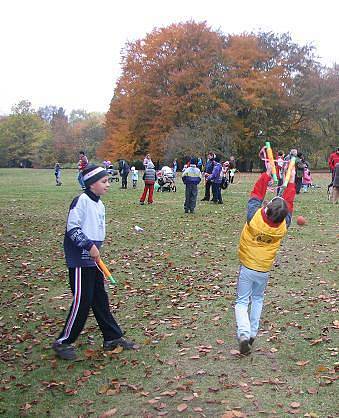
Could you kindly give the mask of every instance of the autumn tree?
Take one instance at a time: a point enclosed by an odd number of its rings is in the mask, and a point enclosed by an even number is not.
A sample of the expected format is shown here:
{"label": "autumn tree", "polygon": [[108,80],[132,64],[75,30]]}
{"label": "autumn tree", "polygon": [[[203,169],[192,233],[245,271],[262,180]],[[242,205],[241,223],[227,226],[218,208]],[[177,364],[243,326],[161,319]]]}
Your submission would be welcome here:
{"label": "autumn tree", "polygon": [[265,138],[270,140],[278,147],[285,147],[295,142],[301,131],[304,114],[300,100],[300,91],[299,82],[316,64],[313,59],[312,48],[307,46],[299,46],[293,42],[288,34],[277,35],[270,33],[261,33],[257,34],[245,34],[229,36],[225,50],[225,60],[228,64],[227,70],[225,74],[228,86],[226,99],[233,109],[232,125],[237,137],[236,143],[237,155],[255,155]]}
{"label": "autumn tree", "polygon": [[322,67],[310,73],[303,81],[302,96],[305,112],[307,111],[307,118],[304,124],[304,129],[307,135],[301,136],[301,147],[309,154],[310,158],[314,165],[320,164],[337,145],[339,133],[339,68],[335,66],[331,68]]}
{"label": "autumn tree", "polygon": [[129,157],[141,155],[147,150],[156,158],[172,155],[174,143],[179,153],[186,152],[195,141],[195,150],[203,153],[208,148],[212,147],[231,153],[236,152],[240,155],[255,154],[262,141],[260,132],[280,146],[293,143],[304,130],[305,110],[300,100],[300,80],[310,71],[316,67],[311,46],[297,46],[288,34],[277,35],[269,33],[230,35],[226,36],[217,31],[213,31],[204,23],[186,22],[153,31],[142,40],[127,44],[122,56],[122,75],[118,81],[106,120],[106,139],[99,150],[100,154],[115,157]]}
{"label": "autumn tree", "polygon": [[167,28],[155,29],[142,40],[127,44],[122,54],[122,75],[118,81],[106,120],[107,137],[99,151],[103,157],[108,155],[114,158],[122,156],[129,158],[150,151],[155,159],[163,157],[166,147],[166,138],[171,130],[185,125],[192,126],[197,119],[214,115],[226,115],[229,109],[228,105],[220,98],[220,84],[218,80],[222,75],[221,63],[224,44],[224,37],[219,33],[211,30],[206,23],[187,22],[171,25]]}

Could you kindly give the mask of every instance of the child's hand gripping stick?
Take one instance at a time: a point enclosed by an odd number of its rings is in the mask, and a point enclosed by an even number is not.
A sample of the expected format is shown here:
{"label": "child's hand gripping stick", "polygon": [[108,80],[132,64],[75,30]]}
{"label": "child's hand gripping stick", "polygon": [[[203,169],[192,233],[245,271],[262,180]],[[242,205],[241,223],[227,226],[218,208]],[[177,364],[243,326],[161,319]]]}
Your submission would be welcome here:
{"label": "child's hand gripping stick", "polygon": [[115,279],[113,277],[111,273],[108,269],[104,262],[100,259],[97,265],[99,268],[103,273],[106,279],[110,280],[112,284],[116,285],[115,284],[117,283]]}

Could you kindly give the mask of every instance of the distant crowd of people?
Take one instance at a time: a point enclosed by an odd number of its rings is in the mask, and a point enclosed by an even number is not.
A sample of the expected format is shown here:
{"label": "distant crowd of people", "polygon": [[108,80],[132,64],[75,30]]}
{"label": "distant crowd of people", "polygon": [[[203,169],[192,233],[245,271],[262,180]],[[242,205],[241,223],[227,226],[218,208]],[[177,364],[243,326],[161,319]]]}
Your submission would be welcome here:
{"label": "distant crowd of people", "polygon": [[[201,200],[204,201],[211,201],[218,204],[223,204],[222,194],[222,190],[226,189],[228,185],[234,183],[235,174],[238,171],[236,167],[236,160],[234,156],[230,156],[229,160],[223,161],[213,152],[209,151],[205,163],[201,157],[187,157],[182,168],[183,175],[187,169],[193,166],[200,171],[201,177],[204,181],[204,195]],[[313,184],[310,165],[304,154],[296,149],[291,149],[289,153],[285,155],[284,151],[278,151],[275,157],[275,164],[278,181],[277,192],[279,195],[289,161],[294,157],[296,170],[295,176],[296,192],[298,194],[302,191],[307,192]],[[178,159],[173,160],[171,167],[165,166],[157,171],[150,154],[146,154],[143,161],[143,166],[144,170],[143,179],[145,184],[144,191],[140,198],[140,203],[143,204],[148,194],[148,203],[153,203],[153,194],[155,189],[158,190],[157,180],[160,184],[161,191],[165,185],[161,184],[169,179],[174,183],[179,167]],[[136,189],[139,178],[139,172],[135,166],[130,167],[129,163],[123,158],[118,161],[118,169],[114,170],[112,163],[108,160],[103,161],[103,166],[109,173],[119,175],[121,179],[121,189],[127,189],[129,176],[131,177],[132,187]],[[83,171],[89,166],[89,161],[84,151],[79,151],[78,168],[78,174],[77,178],[80,186],[84,191],[86,189],[83,177]],[[328,163],[331,174],[331,182],[328,186],[331,187],[335,176],[336,166],[339,162],[339,147],[329,155]],[[258,154],[262,162],[262,171],[266,171],[268,159],[266,153],[266,147],[263,147]],[[61,165],[57,162],[55,165],[55,171],[56,186],[61,186]],[[191,182],[191,178],[186,174],[183,178],[188,186]],[[197,183],[195,178],[192,183]]]}

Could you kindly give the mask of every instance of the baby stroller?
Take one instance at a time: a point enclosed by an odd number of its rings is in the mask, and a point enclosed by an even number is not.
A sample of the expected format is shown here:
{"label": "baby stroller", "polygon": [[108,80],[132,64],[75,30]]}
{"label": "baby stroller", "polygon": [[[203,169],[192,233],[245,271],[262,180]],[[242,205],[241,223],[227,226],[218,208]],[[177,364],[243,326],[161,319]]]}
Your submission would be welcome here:
{"label": "baby stroller", "polygon": [[170,167],[166,166],[163,166],[161,170],[157,172],[157,179],[159,187],[157,190],[158,192],[162,192],[166,191],[171,192],[176,192],[176,188],[175,179],[173,171]]}
{"label": "baby stroller", "polygon": [[115,170],[113,166],[114,165],[110,165],[107,169],[107,171],[109,175],[109,182],[113,183],[111,182],[114,182],[112,181],[119,182],[119,174],[118,170]]}

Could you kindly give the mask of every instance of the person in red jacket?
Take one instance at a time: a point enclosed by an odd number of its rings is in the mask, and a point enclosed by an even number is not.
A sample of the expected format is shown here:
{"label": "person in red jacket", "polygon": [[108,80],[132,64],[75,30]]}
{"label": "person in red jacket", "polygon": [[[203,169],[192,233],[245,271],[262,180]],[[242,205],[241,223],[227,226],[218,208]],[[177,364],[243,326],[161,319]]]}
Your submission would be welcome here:
{"label": "person in red jacket", "polygon": [[335,151],[331,153],[328,160],[328,164],[331,171],[332,177],[332,184],[333,182],[333,181],[335,173],[335,168],[337,163],[339,163],[339,147],[337,147]]}

